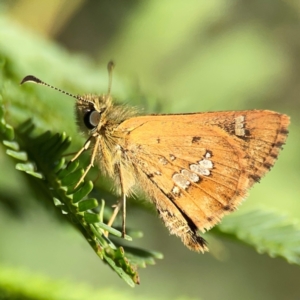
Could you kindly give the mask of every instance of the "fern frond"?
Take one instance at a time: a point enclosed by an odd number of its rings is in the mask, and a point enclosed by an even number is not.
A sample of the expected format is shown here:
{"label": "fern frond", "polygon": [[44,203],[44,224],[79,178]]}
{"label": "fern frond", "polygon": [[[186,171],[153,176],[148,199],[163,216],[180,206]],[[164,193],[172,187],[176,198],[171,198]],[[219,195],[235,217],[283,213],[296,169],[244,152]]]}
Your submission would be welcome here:
{"label": "fern frond", "polygon": [[285,259],[290,263],[296,264],[300,265],[300,226],[285,215],[264,209],[259,209],[243,213],[236,213],[224,219],[220,225],[213,232],[225,233],[227,237],[231,237],[239,240],[255,248],[260,253],[266,253],[273,257],[281,257]]}

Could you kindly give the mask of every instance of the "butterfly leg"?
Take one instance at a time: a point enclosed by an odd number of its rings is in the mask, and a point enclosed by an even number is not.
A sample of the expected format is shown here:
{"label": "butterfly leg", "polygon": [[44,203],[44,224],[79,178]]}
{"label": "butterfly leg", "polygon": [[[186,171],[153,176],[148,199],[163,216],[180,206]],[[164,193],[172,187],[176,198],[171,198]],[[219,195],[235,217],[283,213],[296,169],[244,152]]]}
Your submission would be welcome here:
{"label": "butterfly leg", "polygon": [[[107,224],[107,225],[111,227],[114,221],[120,210],[122,206],[122,202],[120,198],[120,201],[119,199],[116,205],[114,205],[114,210]],[[108,236],[108,232],[107,231],[104,233],[107,237]],[[122,234],[123,236],[123,231]]]}
{"label": "butterfly leg", "polygon": [[124,188],[122,178],[122,173],[120,168],[120,177],[121,187],[122,197],[118,202],[110,219],[107,224],[108,226],[112,226],[113,223],[117,215],[121,208],[122,206],[122,236],[124,239],[126,232],[126,195],[124,191]]}
{"label": "butterfly leg", "polygon": [[111,227],[118,213],[119,212],[122,205],[122,201],[120,200],[118,200],[117,204],[113,206],[115,207],[113,213],[108,222],[107,225]]}
{"label": "butterfly leg", "polygon": [[70,161],[69,163],[70,163],[76,160],[84,151],[88,150],[89,146],[90,146],[91,140],[93,136],[92,136],[88,138],[84,145],[75,155]]}
{"label": "butterfly leg", "polygon": [[115,206],[115,208],[111,217],[107,224],[108,226],[112,226],[113,223],[115,219],[121,208],[122,206],[122,238],[124,238],[126,234],[126,195],[124,194],[123,193],[122,197]]}
{"label": "butterfly leg", "polygon": [[[76,185],[75,185],[74,189],[76,189],[84,179],[87,174],[91,168],[94,164],[94,162],[99,145],[100,140],[100,136],[98,136],[97,135],[96,140],[93,150],[90,162],[83,174],[80,178]],[[91,142],[91,138],[95,136],[91,136],[86,142],[83,148],[80,149],[80,150],[71,161],[73,161],[78,158],[81,153],[89,148]]]}
{"label": "butterfly leg", "polygon": [[124,193],[122,196],[122,209],[123,207],[122,212],[122,236],[124,239],[126,232],[126,196]]}
{"label": "butterfly leg", "polygon": [[124,179],[122,172],[122,168],[120,168],[120,182],[121,186],[122,198],[120,202],[121,202],[122,208],[122,236],[124,239],[126,232],[125,228],[126,226],[126,195],[124,186],[124,182],[123,177]]}

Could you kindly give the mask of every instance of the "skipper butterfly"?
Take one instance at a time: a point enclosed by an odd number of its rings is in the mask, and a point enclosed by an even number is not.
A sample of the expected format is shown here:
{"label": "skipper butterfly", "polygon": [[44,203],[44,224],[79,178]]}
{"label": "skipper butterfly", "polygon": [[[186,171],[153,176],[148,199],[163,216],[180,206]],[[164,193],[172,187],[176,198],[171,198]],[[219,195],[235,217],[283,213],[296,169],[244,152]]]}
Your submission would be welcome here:
{"label": "skipper butterfly", "polygon": [[[171,234],[177,235],[188,248],[203,252],[208,250],[205,240],[199,235],[199,231],[204,232],[220,222],[224,215],[234,211],[247,195],[247,191],[269,171],[275,162],[288,134],[289,116],[268,110],[227,111],[196,113],[156,115],[140,115],[136,109],[114,103],[110,92],[113,63],[108,64],[110,79],[108,93],[100,96],[94,95],[74,96],[50,85],[31,75],[25,77],[21,83],[32,82],[56,89],[76,99],[75,109],[78,125],[88,138],[84,145],[71,161],[76,160],[84,150],[91,149],[90,162],[77,185],[79,185],[96,161],[103,172],[113,179],[117,188],[117,193],[122,196],[122,201],[115,211],[114,216],[123,205],[123,234],[125,234],[126,197],[130,196],[138,185],[156,207],[158,213]],[[114,217],[110,220],[109,225],[113,222]]]}

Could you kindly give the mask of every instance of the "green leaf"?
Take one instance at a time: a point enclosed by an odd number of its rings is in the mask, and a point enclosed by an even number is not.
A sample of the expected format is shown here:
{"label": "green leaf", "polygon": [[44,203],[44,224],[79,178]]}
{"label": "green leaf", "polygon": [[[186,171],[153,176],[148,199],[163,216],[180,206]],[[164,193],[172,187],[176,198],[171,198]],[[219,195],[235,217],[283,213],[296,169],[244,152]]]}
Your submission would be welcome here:
{"label": "green leaf", "polygon": [[1,131],[2,136],[3,134],[4,139],[10,140],[9,141],[14,139],[14,133],[13,129],[10,125],[6,124],[3,124],[2,122]]}
{"label": "green leaf", "polygon": [[18,143],[14,142],[16,141],[11,141],[3,140],[3,144],[7,147],[13,150],[17,151],[19,150],[19,146]]}
{"label": "green leaf", "polygon": [[[82,212],[96,208],[98,206],[98,202],[97,200],[93,198],[94,199],[89,199],[83,200],[79,202],[78,207],[79,212]],[[99,217],[99,219],[98,223],[99,222],[101,221]]]}
{"label": "green leaf", "polygon": [[244,213],[237,213],[225,218],[222,222],[214,231],[218,231],[227,234],[225,235],[239,240],[253,247],[260,253],[266,253],[273,257],[281,257],[285,259],[290,263],[296,264],[300,265],[300,249],[299,245],[300,237],[300,226],[285,215],[264,209],[255,210]]}
{"label": "green leaf", "polygon": [[93,183],[90,181],[86,182],[84,182],[84,183],[80,188],[80,189],[75,192],[74,191],[73,198],[73,203],[76,203],[85,197],[92,191],[93,187]]}
{"label": "green leaf", "polygon": [[84,212],[84,216],[85,222],[89,223],[90,224],[96,223],[100,222],[100,220],[99,216],[94,213]]}
{"label": "green leaf", "polygon": [[6,152],[6,153],[12,157],[22,161],[27,161],[28,157],[27,158],[27,153],[23,151],[21,152],[8,149]]}

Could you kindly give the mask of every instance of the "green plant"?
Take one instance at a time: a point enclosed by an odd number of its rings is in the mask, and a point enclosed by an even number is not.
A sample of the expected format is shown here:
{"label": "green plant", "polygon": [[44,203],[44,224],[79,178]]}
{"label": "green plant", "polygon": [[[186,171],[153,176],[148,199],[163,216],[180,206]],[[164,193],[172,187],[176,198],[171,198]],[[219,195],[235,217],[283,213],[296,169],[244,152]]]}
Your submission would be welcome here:
{"label": "green plant", "polygon": [[[76,161],[67,167],[63,155],[70,148],[78,148],[82,142],[75,131],[75,127],[66,116],[70,116],[70,107],[68,103],[61,100],[62,95],[54,95],[34,87],[19,87],[20,79],[29,73],[38,75],[42,78],[49,77],[47,81],[54,84],[59,72],[63,87],[67,90],[75,91],[90,90],[92,81],[94,87],[98,81],[99,75],[90,59],[70,55],[57,46],[40,39],[24,34],[3,18],[2,27],[10,28],[10,32],[6,35],[1,31],[0,38],[1,47],[0,54],[0,95],[1,99],[0,122],[0,136],[9,159],[17,160],[16,168],[36,178],[30,188],[42,193],[50,206],[55,206],[59,216],[70,221],[83,235],[99,257],[107,263],[131,286],[138,282],[136,267],[154,263],[154,259],[162,257],[159,253],[122,246],[122,240],[118,239],[113,240],[103,235],[103,231],[108,230],[112,236],[120,237],[120,231],[108,228],[103,221],[112,213],[101,200],[100,206],[97,199],[87,197],[89,193],[93,188],[93,184],[89,181],[85,182],[83,186],[74,191],[73,186],[83,172]],[[223,238],[228,238],[243,242],[261,252],[267,252],[271,257],[279,256],[291,263],[299,264],[300,249],[297,244],[300,233],[299,227],[292,219],[281,214],[264,209],[259,209],[245,213],[236,213],[225,218],[212,232]],[[134,95],[136,92],[124,85],[127,95]],[[133,237],[140,233],[129,229],[128,234]],[[21,51],[12,45],[25,45]],[[72,145],[70,138],[63,131],[67,132],[73,139]],[[28,120],[29,116],[34,116],[34,121]],[[81,74],[80,78],[73,76],[73,74]],[[103,76],[105,84],[107,76]]]}

